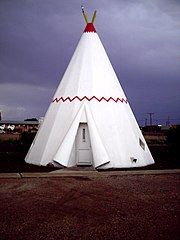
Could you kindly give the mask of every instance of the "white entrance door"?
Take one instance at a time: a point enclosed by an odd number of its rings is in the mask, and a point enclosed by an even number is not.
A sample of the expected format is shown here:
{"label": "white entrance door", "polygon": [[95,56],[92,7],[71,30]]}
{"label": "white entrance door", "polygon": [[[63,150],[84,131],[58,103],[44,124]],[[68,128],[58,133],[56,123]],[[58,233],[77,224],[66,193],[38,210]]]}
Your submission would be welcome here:
{"label": "white entrance door", "polygon": [[77,134],[76,141],[76,151],[77,165],[92,165],[92,153],[89,134],[87,123],[80,123]]}

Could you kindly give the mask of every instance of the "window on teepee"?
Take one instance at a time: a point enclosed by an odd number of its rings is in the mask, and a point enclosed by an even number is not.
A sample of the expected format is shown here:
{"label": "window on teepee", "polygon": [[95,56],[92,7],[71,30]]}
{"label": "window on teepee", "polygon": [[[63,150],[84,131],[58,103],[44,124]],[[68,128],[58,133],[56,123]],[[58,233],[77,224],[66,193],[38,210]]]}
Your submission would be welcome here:
{"label": "window on teepee", "polygon": [[85,142],[85,129],[83,127],[83,133],[82,131],[83,135],[82,133],[83,137],[83,142]]}
{"label": "window on teepee", "polygon": [[143,150],[145,150],[145,145],[143,141],[139,138],[139,143]]}

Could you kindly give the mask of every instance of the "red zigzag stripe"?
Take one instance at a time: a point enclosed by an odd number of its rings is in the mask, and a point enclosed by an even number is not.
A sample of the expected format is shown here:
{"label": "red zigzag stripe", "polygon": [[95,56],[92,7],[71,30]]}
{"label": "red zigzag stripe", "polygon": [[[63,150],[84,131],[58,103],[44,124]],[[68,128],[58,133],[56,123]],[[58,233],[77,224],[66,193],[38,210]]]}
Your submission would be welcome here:
{"label": "red zigzag stripe", "polygon": [[127,98],[126,101],[123,97],[122,99],[118,98],[115,99],[111,97],[107,99],[105,97],[101,97],[100,99],[95,96],[94,96],[90,98],[89,98],[86,96],[85,96],[81,98],[77,96],[76,96],[72,98],[69,97],[63,98],[64,97],[56,98],[51,102],[53,103],[57,103],[61,101],[64,102],[69,100],[69,102],[71,102],[75,100],[76,99],[80,101],[81,101],[85,100],[90,101],[94,99],[95,99],[99,102],[103,101],[101,100],[106,100],[104,101],[109,102],[111,100],[117,103],[119,100],[122,104],[123,102],[127,104],[128,102]]}

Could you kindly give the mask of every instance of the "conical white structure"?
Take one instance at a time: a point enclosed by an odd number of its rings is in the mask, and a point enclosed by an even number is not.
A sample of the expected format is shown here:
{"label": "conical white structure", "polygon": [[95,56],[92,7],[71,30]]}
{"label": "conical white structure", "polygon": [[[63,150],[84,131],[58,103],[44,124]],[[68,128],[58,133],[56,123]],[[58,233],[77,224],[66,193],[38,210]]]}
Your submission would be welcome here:
{"label": "conical white structure", "polygon": [[139,167],[155,163],[153,159],[143,136],[136,121],[125,95],[96,31],[92,23],[88,23],[63,77],[59,85],[47,112],[43,123],[40,128],[30,148],[25,160],[28,163],[45,166],[50,163],[57,163],[63,166],[68,167],[79,165],[90,165],[100,169]]}

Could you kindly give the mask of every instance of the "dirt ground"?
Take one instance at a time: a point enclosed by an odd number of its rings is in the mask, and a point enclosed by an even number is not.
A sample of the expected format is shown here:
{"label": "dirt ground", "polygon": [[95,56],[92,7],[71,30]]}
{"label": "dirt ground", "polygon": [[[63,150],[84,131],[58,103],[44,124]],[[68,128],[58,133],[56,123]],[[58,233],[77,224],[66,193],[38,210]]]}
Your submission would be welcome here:
{"label": "dirt ground", "polygon": [[114,239],[137,240],[152,239],[167,239],[172,240],[180,239],[180,178],[178,174],[168,174],[164,175],[137,175],[96,177],[78,177],[34,178],[0,179],[0,240],[27,240],[31,239],[42,240],[46,239],[51,240],[60,239],[64,240],[69,239],[99,240]]}

